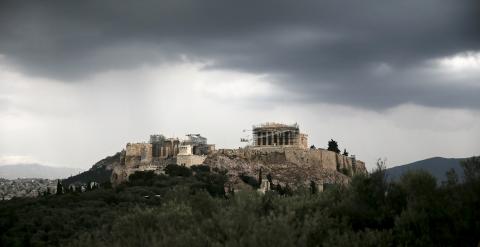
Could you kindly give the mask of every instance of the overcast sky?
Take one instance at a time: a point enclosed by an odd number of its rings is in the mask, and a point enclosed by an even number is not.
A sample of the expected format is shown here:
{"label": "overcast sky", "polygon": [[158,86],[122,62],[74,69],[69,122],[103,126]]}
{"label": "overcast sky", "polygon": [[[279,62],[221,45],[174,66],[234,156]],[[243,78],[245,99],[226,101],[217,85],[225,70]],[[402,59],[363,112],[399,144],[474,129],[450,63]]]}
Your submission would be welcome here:
{"label": "overcast sky", "polygon": [[147,141],[152,132],[181,138],[188,133],[201,133],[219,148],[241,147],[240,138],[248,135],[252,125],[268,121],[299,124],[302,131],[309,135],[309,144],[325,148],[329,139],[337,140],[341,149],[345,148],[372,168],[377,158],[386,156],[389,167],[435,156],[464,157],[480,154],[480,0],[362,0],[268,1],[248,0],[93,1],[0,1],[0,164],[8,164],[36,162],[47,165],[88,168],[97,161],[122,149],[127,142]]}

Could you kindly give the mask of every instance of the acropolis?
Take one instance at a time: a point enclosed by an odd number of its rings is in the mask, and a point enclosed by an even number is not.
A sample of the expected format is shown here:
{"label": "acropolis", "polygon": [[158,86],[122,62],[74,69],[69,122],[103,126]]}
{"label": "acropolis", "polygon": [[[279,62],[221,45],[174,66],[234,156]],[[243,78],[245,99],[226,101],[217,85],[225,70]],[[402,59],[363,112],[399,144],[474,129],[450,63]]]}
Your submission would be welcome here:
{"label": "acropolis", "polygon": [[117,184],[127,180],[130,175],[137,171],[153,171],[157,173],[162,173],[167,165],[174,164],[189,167],[196,165],[205,165],[228,170],[233,184],[242,183],[238,181],[239,174],[249,174],[257,177],[259,170],[269,171],[280,183],[283,179],[287,183],[295,177],[304,177],[305,181],[315,181],[320,185],[327,183],[344,183],[352,173],[365,172],[365,165],[362,161],[356,160],[354,156],[345,156],[325,149],[308,147],[308,135],[301,132],[298,124],[285,124],[268,122],[252,126],[252,139],[243,139],[250,143],[244,147],[236,149],[215,149],[215,144],[208,144],[207,139],[199,134],[187,134],[184,139],[163,136],[159,134],[150,136],[149,142],[128,143],[121,153],[120,166],[115,167],[112,173],[112,183]]}

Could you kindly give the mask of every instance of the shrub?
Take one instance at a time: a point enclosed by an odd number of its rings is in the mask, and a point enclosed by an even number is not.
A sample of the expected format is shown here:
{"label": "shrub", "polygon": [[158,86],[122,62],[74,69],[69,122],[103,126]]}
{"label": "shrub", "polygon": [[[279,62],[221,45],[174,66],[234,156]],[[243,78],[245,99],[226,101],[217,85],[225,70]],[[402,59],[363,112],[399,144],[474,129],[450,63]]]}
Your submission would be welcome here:
{"label": "shrub", "polygon": [[192,170],[187,167],[174,164],[171,164],[166,166],[165,171],[166,174],[172,177],[179,176],[184,177],[188,177],[192,176]]}

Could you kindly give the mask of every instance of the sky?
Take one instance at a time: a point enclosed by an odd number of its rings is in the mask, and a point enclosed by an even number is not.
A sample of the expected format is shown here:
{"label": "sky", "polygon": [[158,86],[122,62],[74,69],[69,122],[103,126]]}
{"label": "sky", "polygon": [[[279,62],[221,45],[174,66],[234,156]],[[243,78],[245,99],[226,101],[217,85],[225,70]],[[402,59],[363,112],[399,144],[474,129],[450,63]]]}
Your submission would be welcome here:
{"label": "sky", "polygon": [[223,0],[99,1],[0,1],[0,164],[37,163],[46,165],[89,168],[98,160],[122,150],[128,142],[147,142],[150,134],[163,134],[169,137],[182,137],[189,133],[200,133],[219,148],[234,148],[246,145],[239,140],[249,136],[252,125],[265,122],[298,123],[302,132],[309,134],[309,144],[325,149],[330,138],[336,140],[340,147],[367,163],[370,170],[378,158],[386,158],[388,167],[436,156],[449,157],[467,157],[480,154],[480,1],[476,0],[377,0],[227,1]]}

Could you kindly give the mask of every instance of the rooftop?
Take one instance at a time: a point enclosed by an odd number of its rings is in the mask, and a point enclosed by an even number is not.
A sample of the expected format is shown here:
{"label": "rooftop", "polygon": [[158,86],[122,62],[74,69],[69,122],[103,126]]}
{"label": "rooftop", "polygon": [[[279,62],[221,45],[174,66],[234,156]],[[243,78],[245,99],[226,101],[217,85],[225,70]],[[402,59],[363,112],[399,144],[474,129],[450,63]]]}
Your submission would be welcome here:
{"label": "rooftop", "polygon": [[267,122],[265,123],[260,124],[256,125],[253,125],[253,129],[260,128],[267,128],[284,127],[295,128],[299,128],[299,125],[296,123],[290,125],[286,124],[271,122]]}

